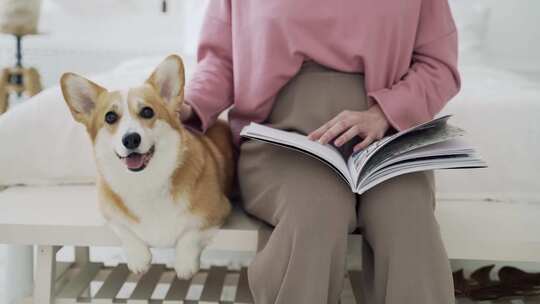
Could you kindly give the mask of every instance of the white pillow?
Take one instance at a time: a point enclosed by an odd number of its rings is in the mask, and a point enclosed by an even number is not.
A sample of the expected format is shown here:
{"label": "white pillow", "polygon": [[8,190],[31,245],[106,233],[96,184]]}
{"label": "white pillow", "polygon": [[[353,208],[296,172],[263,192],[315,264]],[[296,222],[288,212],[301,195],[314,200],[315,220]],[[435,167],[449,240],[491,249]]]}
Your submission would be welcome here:
{"label": "white pillow", "polygon": [[19,106],[13,108],[0,117],[0,141],[2,145],[2,150],[0,154],[0,185],[27,184],[45,184],[93,182],[95,177],[95,169],[92,158],[90,141],[82,125],[74,123],[70,113],[62,99],[60,89],[56,87],[45,91]]}
{"label": "white pillow", "polygon": [[[74,121],[63,99],[60,89],[57,86],[46,90],[20,105],[14,107],[0,117],[0,185],[13,185],[17,184],[34,185],[43,185],[73,183],[91,183],[95,181],[96,171],[93,158],[91,144],[84,127]],[[142,83],[163,58],[153,58],[132,59],[109,73],[89,78],[109,89],[116,89],[134,86]],[[193,58],[184,58],[187,71],[192,71]]]}

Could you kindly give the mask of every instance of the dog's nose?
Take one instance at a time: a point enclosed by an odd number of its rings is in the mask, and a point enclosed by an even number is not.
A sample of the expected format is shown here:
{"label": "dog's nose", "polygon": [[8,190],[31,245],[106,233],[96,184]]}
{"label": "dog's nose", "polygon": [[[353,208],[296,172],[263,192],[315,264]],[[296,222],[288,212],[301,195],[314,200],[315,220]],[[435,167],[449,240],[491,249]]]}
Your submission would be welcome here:
{"label": "dog's nose", "polygon": [[123,145],[128,149],[135,149],[140,145],[141,141],[141,136],[137,133],[128,133],[123,136],[122,141]]}

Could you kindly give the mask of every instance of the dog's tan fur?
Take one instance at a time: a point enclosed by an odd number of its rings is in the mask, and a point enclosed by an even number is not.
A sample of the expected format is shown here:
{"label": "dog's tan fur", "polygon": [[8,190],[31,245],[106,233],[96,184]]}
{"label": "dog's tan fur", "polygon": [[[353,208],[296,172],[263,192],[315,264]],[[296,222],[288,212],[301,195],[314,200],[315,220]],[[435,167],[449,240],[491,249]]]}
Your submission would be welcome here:
{"label": "dog's tan fur", "polygon": [[[107,211],[110,209],[105,207],[115,208],[117,211],[125,216],[127,220],[133,221],[135,223],[139,223],[140,221],[139,217],[133,214],[128,208],[120,197],[109,187],[107,183],[104,183],[102,178],[99,178],[98,184],[99,196],[103,198],[99,200],[100,208],[104,216],[108,219],[110,218]],[[104,204],[109,204],[112,206],[101,206]]]}
{"label": "dog's tan fur", "polygon": [[232,161],[233,157],[231,147],[217,145],[227,142],[231,142],[230,132],[228,127],[224,122],[219,122],[208,131],[207,136],[197,136],[188,133],[184,138],[188,141],[187,145],[191,148],[185,152],[188,156],[183,166],[177,168],[174,173],[172,178],[173,192],[173,198],[180,193],[190,193],[193,199],[190,207],[193,213],[205,216],[209,225],[219,225],[224,218],[228,215],[230,209],[224,209],[223,204],[220,200],[220,194],[205,190],[216,186],[207,185],[210,183],[217,183],[222,192],[227,193],[230,191],[233,175]]}

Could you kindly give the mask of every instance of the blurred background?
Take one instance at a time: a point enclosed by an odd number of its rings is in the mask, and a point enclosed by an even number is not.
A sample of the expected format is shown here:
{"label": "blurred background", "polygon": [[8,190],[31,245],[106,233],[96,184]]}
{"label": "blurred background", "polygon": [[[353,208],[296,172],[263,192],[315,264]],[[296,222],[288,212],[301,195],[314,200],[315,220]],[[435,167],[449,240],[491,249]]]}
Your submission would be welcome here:
{"label": "blurred background", "polygon": [[[162,10],[164,1],[160,0],[127,0],[117,1],[95,0],[88,1],[76,0],[34,0],[40,7],[39,25],[37,35],[27,36],[24,40],[24,60],[27,65],[37,67],[41,74],[44,86],[48,87],[56,84],[61,73],[68,70],[88,75],[106,72],[133,58],[149,56],[160,56],[173,52],[180,53],[186,56],[194,56],[202,17],[208,0],[166,0],[166,13]],[[539,1],[529,0],[503,1],[495,0],[449,0],[459,29],[460,39],[461,63],[464,67],[479,66],[487,66],[493,68],[494,72],[511,72],[529,76],[537,80],[540,67],[540,43],[538,25]],[[9,66],[15,63],[15,43],[12,36],[2,35],[0,39],[0,66]],[[474,85],[476,79],[468,79],[465,85]],[[2,0],[6,2],[16,2],[16,0]],[[33,2],[25,0],[20,2]]]}
{"label": "blurred background", "polygon": [[[20,94],[11,94],[8,99],[8,109],[0,118],[0,145],[3,149],[18,140],[20,147],[0,154],[0,187],[14,184],[83,183],[92,182],[95,173],[92,167],[85,167],[80,164],[91,159],[90,148],[85,141],[80,145],[89,151],[68,161],[62,154],[73,153],[71,146],[63,150],[62,145],[73,146],[80,131],[77,126],[65,124],[66,113],[58,89],[58,81],[61,74],[67,71],[79,73],[109,86],[117,87],[135,84],[144,79],[157,63],[170,53],[178,53],[184,58],[188,78],[195,65],[195,54],[201,22],[208,0],[0,0],[0,18],[8,13],[7,8],[15,2],[24,3],[35,10],[36,27],[27,31],[21,40],[22,66],[36,71],[26,78],[32,80],[32,85],[21,89]],[[455,115],[454,122],[468,131],[472,140],[490,165],[490,169],[471,172],[447,172],[438,174],[438,197],[457,201],[470,199],[493,202],[525,203],[532,208],[540,209],[540,89],[540,0],[449,0],[459,32],[460,68],[463,80],[462,90],[443,112]],[[64,159],[66,169],[36,170],[42,165],[36,160],[33,168],[23,172],[8,161],[21,151],[28,153],[44,153],[35,149],[34,139],[25,134],[32,128],[41,130],[37,137],[43,138],[61,129],[78,130],[65,135],[57,144],[58,156],[43,155],[41,161]],[[9,28],[5,27],[0,37],[0,69],[16,66],[17,62],[17,41]],[[0,303],[7,303],[7,283],[3,281],[9,268],[7,247],[0,244],[0,292]],[[52,122],[42,124],[34,119],[42,110],[60,109],[63,116]],[[121,260],[119,252],[112,249],[98,249],[91,254],[108,261]],[[452,260],[453,268],[473,269],[487,263],[477,260]],[[539,264],[501,261],[501,265],[516,265],[529,271],[540,271]],[[537,229],[540,239],[540,225],[530,229]]]}

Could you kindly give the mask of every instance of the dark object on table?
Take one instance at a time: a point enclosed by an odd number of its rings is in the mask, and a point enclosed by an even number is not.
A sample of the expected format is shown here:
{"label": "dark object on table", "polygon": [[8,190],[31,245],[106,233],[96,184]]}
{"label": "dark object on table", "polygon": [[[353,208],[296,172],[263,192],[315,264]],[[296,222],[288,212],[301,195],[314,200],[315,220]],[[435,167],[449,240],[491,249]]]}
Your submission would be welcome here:
{"label": "dark object on table", "polygon": [[168,5],[167,0],[162,0],[162,11],[163,13],[167,13],[168,9]]}
{"label": "dark object on table", "polygon": [[469,279],[465,278],[462,269],[453,272],[453,277],[456,297],[467,297],[473,300],[492,300],[509,297],[519,297],[536,296],[540,295],[540,273],[528,273],[515,267],[505,266],[499,269],[498,273],[499,281],[491,280],[490,273],[495,265],[487,265],[476,270],[471,274]]}

